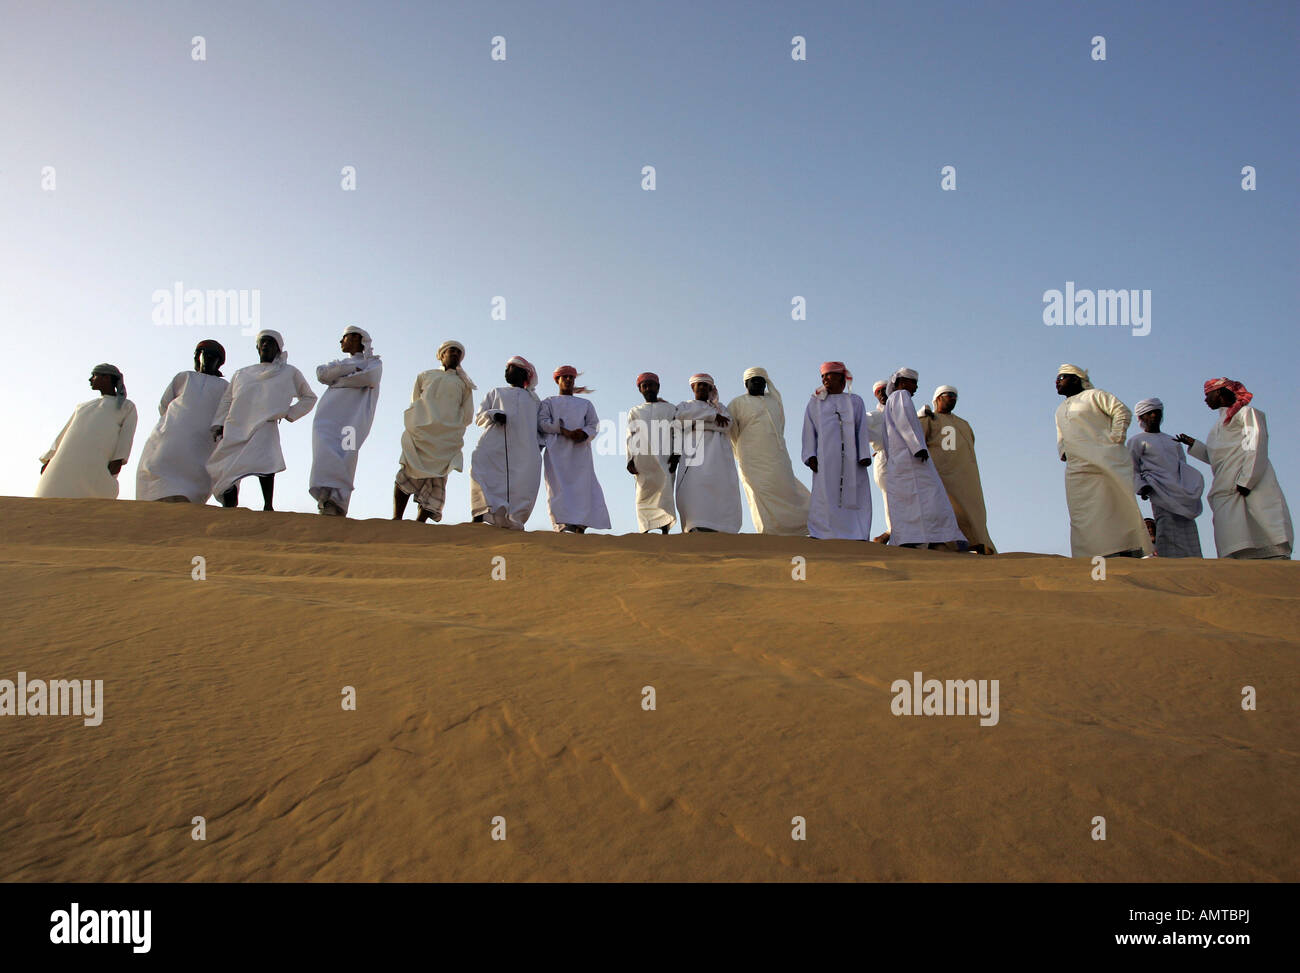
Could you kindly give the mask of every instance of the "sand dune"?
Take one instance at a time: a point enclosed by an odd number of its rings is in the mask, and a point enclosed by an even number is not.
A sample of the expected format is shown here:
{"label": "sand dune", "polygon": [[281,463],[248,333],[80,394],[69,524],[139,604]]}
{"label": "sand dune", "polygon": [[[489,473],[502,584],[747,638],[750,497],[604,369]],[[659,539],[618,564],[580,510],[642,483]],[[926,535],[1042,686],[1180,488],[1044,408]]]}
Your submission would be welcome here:
{"label": "sand dune", "polygon": [[[1093,581],[1088,562],[1028,554],[981,558],[850,543],[750,536],[571,536],[141,503],[0,499],[4,603],[0,679],[104,679],[103,725],[68,716],[0,716],[0,878],[7,881],[570,880],[1112,880],[1244,881],[1300,879],[1297,649],[1300,645],[1300,567],[1293,563],[1111,561],[1107,581]],[[973,716],[893,716],[891,683],[918,670],[927,678],[999,680],[999,722],[985,727]],[[1244,685],[1257,689],[1258,712],[1241,710]],[[792,557],[807,558],[807,580],[791,580]],[[356,712],[340,707],[342,686],[356,687]],[[206,817],[207,840],[191,840],[193,816]],[[1091,840],[1093,817],[1106,817],[1107,840]],[[805,818],[807,840],[791,840],[793,817]],[[491,840],[495,816],[505,817],[507,840]],[[654,686],[657,709],[642,709],[642,687]],[[206,581],[191,579],[194,557],[206,559]],[[506,580],[491,580],[494,557],[504,557]]]}

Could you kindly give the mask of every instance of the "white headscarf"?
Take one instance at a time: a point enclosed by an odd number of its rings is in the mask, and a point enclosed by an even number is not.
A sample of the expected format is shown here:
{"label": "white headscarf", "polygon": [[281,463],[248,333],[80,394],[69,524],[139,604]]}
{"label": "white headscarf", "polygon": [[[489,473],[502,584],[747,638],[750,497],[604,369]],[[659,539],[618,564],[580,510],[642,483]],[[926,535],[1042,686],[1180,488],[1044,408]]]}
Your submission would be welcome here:
{"label": "white headscarf", "polygon": [[766,382],[765,394],[771,394],[780,404],[782,400],[779,392],[764,368],[760,367],[753,367],[748,369],[743,373],[742,380],[742,384],[747,383],[750,378],[757,377],[763,378]]}
{"label": "white headscarf", "polygon": [[356,334],[361,337],[363,346],[361,354],[364,359],[378,358],[381,357],[373,354],[372,343],[370,335],[364,330],[357,326],[351,325],[344,329],[343,335],[352,334]]}
{"label": "white headscarf", "polygon": [[[436,356],[441,363],[441,355],[447,348],[456,348],[461,351],[461,363],[466,356],[464,346],[459,341],[453,340],[447,340],[442,343],[437,350]],[[477,388],[463,368],[459,363],[454,370],[470,390],[474,390]]]}
{"label": "white headscarf", "polygon": [[255,349],[264,336],[272,338],[276,343],[279,349],[279,353],[275,359],[269,364],[274,365],[277,373],[287,364],[287,353],[282,335],[278,331],[267,329],[258,332],[255,341]]}
{"label": "white headscarf", "polygon": [[887,384],[887,395],[890,396],[897,390],[897,381],[900,379],[910,379],[914,381],[919,380],[919,373],[913,369],[907,368],[900,368],[892,374]]}
{"label": "white headscarf", "polygon": [[1152,397],[1138,402],[1134,408],[1134,416],[1136,417],[1154,411],[1159,410],[1163,412],[1163,403],[1158,397]]}
{"label": "white headscarf", "polygon": [[936,402],[941,395],[948,393],[958,396],[958,392],[955,387],[948,385],[942,385],[937,387],[932,397],[932,402]]}

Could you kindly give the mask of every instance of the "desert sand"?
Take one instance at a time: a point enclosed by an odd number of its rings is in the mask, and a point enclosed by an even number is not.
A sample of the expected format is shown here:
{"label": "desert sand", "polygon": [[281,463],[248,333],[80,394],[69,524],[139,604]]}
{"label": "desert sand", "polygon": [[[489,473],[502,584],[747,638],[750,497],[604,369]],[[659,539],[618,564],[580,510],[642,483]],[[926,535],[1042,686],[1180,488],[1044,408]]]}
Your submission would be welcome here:
{"label": "desert sand", "polygon": [[[0,879],[7,881],[714,881],[1295,881],[1300,878],[1297,650],[1300,646],[1300,564],[1113,560],[1101,582],[1088,562],[1023,553],[984,558],[853,543],[753,536],[575,536],[133,502],[1,499],[4,598],[0,679],[103,679],[103,724],[87,727],[78,716],[0,716]],[[975,716],[894,716],[890,685],[919,671],[927,678],[999,680],[999,722],[987,726]],[[1242,687],[1254,686],[1259,709],[1243,711]],[[792,579],[793,557],[806,558],[806,580]],[[192,840],[193,817],[206,819],[206,840]],[[343,686],[355,687],[356,710],[342,708]],[[194,580],[193,558],[205,558],[206,580]],[[795,816],[803,818],[807,840],[792,840]],[[505,818],[505,840],[493,840],[493,818]],[[645,686],[655,687],[655,710],[642,708]],[[1106,840],[1092,839],[1096,817],[1105,817]],[[494,558],[504,558],[505,580],[493,580]]]}

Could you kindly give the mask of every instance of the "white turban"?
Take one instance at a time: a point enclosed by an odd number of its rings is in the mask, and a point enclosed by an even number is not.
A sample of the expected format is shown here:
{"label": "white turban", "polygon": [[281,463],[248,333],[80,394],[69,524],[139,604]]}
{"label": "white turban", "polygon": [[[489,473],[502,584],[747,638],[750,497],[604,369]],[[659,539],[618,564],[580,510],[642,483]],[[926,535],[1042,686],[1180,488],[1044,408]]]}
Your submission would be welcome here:
{"label": "white turban", "polygon": [[1134,409],[1134,415],[1139,416],[1154,411],[1159,410],[1163,412],[1163,403],[1158,397],[1152,397],[1138,402]]}
{"label": "white turban", "polygon": [[255,348],[259,345],[261,340],[264,336],[272,338],[276,342],[279,349],[279,354],[271,364],[278,366],[276,370],[278,372],[287,362],[287,353],[283,337],[278,331],[266,329],[258,332],[255,341]]}
{"label": "white turban", "polygon": [[1084,389],[1091,389],[1094,387],[1090,381],[1087,371],[1071,364],[1062,364],[1057,371],[1058,376],[1062,374],[1074,375],[1080,378]]}
{"label": "white turban", "polygon": [[[441,356],[444,351],[450,348],[457,348],[461,353],[461,362],[466,357],[464,346],[459,341],[453,340],[447,340],[442,343],[437,350],[436,356],[441,362]],[[461,365],[459,363],[454,370],[470,390],[475,390],[477,387],[472,381]]]}
{"label": "white turban", "polygon": [[363,358],[367,359],[380,357],[373,354],[372,343],[370,335],[364,330],[357,326],[351,325],[344,329],[343,335],[356,334],[361,337],[363,346],[361,354]]}
{"label": "white turban", "polygon": [[891,396],[897,388],[897,383],[899,379],[910,379],[914,381],[919,380],[919,373],[913,369],[907,368],[900,368],[892,374],[887,384],[887,394]]}
{"label": "white turban", "polygon": [[940,396],[946,393],[950,393],[957,397],[958,392],[955,387],[948,385],[940,385],[935,391],[932,397],[932,402],[937,401]]}

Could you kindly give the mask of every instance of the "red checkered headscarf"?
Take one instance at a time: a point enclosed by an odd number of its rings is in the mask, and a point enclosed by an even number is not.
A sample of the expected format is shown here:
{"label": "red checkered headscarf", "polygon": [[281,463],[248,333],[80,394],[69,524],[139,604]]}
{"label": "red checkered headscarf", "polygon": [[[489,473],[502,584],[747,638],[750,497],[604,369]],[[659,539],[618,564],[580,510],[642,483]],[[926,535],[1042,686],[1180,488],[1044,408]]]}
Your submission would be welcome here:
{"label": "red checkered headscarf", "polygon": [[1236,401],[1226,411],[1224,422],[1225,426],[1239,410],[1248,404],[1253,398],[1253,394],[1249,392],[1242,383],[1225,377],[1209,380],[1204,383],[1204,390],[1206,394],[1215,389],[1226,388],[1234,394]]}

